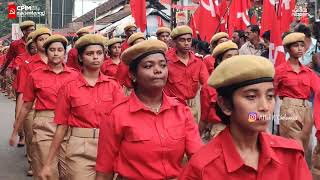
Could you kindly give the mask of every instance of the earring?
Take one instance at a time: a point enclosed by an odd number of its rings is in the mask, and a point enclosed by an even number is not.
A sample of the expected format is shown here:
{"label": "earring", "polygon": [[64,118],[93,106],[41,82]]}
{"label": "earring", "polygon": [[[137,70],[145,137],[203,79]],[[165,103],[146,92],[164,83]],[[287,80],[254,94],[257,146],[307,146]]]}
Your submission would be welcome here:
{"label": "earring", "polygon": [[131,80],[135,83],[136,82],[136,78],[134,78]]}

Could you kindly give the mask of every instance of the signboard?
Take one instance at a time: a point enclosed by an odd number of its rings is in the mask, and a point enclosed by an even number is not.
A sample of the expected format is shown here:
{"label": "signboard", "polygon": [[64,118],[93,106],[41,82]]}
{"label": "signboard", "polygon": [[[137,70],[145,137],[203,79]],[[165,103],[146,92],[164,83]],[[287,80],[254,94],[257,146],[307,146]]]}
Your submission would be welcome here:
{"label": "signboard", "polygon": [[12,24],[12,40],[17,40],[22,38],[23,34],[21,31],[19,24]]}

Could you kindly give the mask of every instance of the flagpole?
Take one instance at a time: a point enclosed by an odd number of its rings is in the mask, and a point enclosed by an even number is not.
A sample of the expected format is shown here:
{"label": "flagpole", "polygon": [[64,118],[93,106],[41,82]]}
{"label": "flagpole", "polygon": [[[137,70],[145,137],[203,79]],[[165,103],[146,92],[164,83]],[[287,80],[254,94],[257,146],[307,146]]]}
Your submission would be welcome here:
{"label": "flagpole", "polygon": [[[230,0],[230,2],[222,17],[224,18],[227,12],[229,12],[230,7],[232,3],[232,0]],[[219,22],[219,23],[216,29],[214,34],[216,34],[218,31],[221,25],[222,21],[221,18]]]}

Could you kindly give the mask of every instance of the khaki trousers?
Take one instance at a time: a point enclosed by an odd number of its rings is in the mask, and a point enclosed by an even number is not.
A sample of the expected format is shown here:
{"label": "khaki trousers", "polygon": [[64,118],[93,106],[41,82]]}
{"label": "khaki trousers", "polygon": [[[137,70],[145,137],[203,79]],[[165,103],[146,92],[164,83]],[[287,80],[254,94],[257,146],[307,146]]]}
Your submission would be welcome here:
{"label": "khaki trousers", "polygon": [[[48,156],[49,151],[52,140],[56,130],[56,125],[53,123],[54,113],[53,111],[35,111],[35,116],[32,128],[33,132],[32,143],[32,167],[34,171],[34,179],[37,180],[39,179],[39,174],[41,171]],[[48,180],[57,180],[61,179],[62,180],[66,179],[65,151],[66,145],[65,140],[61,145],[60,151],[58,156],[52,161],[50,165],[52,173]]]}
{"label": "khaki trousers", "polygon": [[25,136],[26,151],[27,153],[28,162],[31,164],[32,158],[31,160],[32,146],[32,136],[33,132],[32,130],[34,115],[34,110],[31,110],[28,114],[23,124],[23,128]]}
{"label": "khaki trousers", "polygon": [[201,112],[200,111],[200,99],[199,90],[197,94],[193,99],[186,100],[187,105],[191,108],[191,111],[195,120],[197,124],[199,124]]}
{"label": "khaki trousers", "polygon": [[[75,132],[73,127],[71,130],[71,136],[67,142],[66,155],[66,162],[68,174],[68,180],[95,180],[96,176],[96,168],[95,170],[96,164],[97,151],[98,139],[98,135],[96,134],[90,137],[88,131],[93,130],[88,128],[79,128],[78,135]],[[84,130],[85,131],[81,131],[81,129]]]}
{"label": "khaki trousers", "polygon": [[[310,139],[311,131],[312,133],[312,128],[310,128],[310,131],[305,134],[303,134],[302,130],[304,127],[306,123],[313,123],[313,121],[310,103],[309,101],[297,99],[289,98],[285,97],[282,101],[282,104],[280,108],[279,126],[280,132],[280,136],[298,140],[300,142],[301,142],[305,150],[305,152],[307,152]],[[303,135],[303,137],[300,136]]]}

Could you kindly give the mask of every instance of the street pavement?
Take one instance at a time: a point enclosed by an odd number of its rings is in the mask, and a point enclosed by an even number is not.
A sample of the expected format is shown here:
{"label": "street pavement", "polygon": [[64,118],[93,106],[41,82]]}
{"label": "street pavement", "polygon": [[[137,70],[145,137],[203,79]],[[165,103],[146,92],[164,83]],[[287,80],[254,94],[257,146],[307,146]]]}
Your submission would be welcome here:
{"label": "street pavement", "polygon": [[0,180],[31,180],[32,178],[26,176],[26,172],[28,167],[27,160],[25,156],[25,149],[23,146],[22,148],[12,147],[8,145],[8,140],[11,134],[12,130],[12,126],[14,118],[14,114],[15,102],[6,98],[3,93],[0,93]]}

